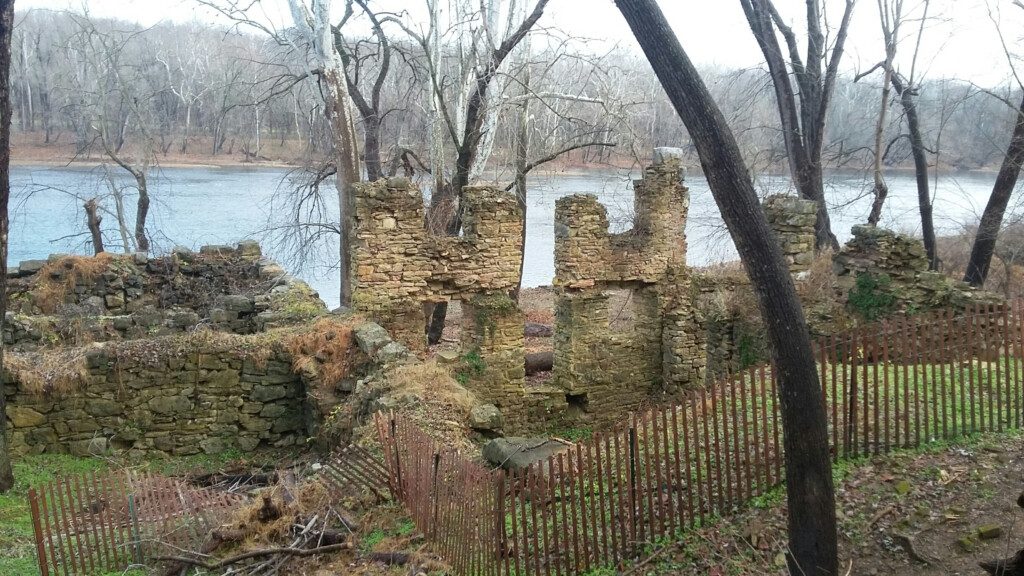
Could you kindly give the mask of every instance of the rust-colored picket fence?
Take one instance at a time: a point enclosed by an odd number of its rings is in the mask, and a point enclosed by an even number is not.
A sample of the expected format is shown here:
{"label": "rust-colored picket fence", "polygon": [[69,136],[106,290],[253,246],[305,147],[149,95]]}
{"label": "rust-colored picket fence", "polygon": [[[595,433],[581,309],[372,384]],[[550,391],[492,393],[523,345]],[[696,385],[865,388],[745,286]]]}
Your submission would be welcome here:
{"label": "rust-colored picket fence", "polygon": [[57,480],[30,490],[29,495],[40,573],[44,576],[120,571],[132,564],[143,564],[154,555],[173,553],[183,550],[198,550],[209,536],[246,497],[242,495],[188,486],[182,482],[154,474],[118,470],[101,473],[84,473]]}
{"label": "rust-colored picket fence", "polygon": [[[29,495],[39,569],[42,576],[88,574],[103,572],[120,572],[129,566],[151,564],[154,556],[200,554],[211,533],[229,519],[235,510],[250,500],[245,494],[189,486],[185,482],[150,473],[118,470],[99,473],[85,473],[57,480],[30,490]],[[319,477],[335,501],[348,495],[354,487],[368,489],[382,495],[391,489],[389,472],[378,458],[359,446],[349,445],[336,451],[320,470]]]}
{"label": "rust-colored picket fence", "polygon": [[[441,556],[461,575],[570,575],[635,558],[640,550],[716,516],[725,515],[782,482],[782,440],[775,379],[770,366],[751,367],[671,405],[633,414],[619,425],[525,470],[514,472],[484,468],[468,456],[441,445],[401,416],[377,414],[376,423],[395,494],[406,506],[418,529],[434,542]],[[834,458],[852,458],[981,431],[1015,428],[1021,426],[1022,306],[1014,304],[906,316],[821,339],[815,345]]]}

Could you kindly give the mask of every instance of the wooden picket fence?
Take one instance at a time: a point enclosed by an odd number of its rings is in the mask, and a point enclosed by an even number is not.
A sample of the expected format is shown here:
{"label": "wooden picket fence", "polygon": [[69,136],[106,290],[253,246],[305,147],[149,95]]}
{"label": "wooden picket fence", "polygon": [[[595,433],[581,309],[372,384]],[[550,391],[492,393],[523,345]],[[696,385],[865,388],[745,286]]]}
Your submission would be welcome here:
{"label": "wooden picket fence", "polygon": [[[191,486],[181,480],[141,471],[114,470],[73,475],[29,489],[29,500],[35,538],[37,560],[41,576],[119,572],[132,565],[153,566],[155,557],[163,555],[175,556],[201,554],[213,531],[229,521],[236,510],[251,500],[246,494]],[[383,497],[391,488],[388,471],[378,458],[359,446],[349,445],[336,451],[322,468],[319,478],[335,502],[359,488],[371,490]]]}
{"label": "wooden picket fence", "polygon": [[[673,404],[633,414],[623,423],[519,472],[486,469],[459,452],[439,444],[403,417],[377,413],[376,422],[394,492],[407,508],[418,529],[434,542],[441,556],[461,575],[574,575],[636,557],[640,549],[724,514],[779,485],[783,479],[781,427],[775,377],[769,366],[751,367]],[[836,460],[886,452],[981,431],[999,431],[1020,427],[1024,308],[1018,303],[906,316],[821,339],[815,345],[822,393],[826,401],[832,454]]]}
{"label": "wooden picket fence", "polygon": [[133,564],[142,565],[155,555],[199,549],[209,536],[236,508],[248,500],[244,495],[192,487],[180,481],[149,473],[117,470],[100,473],[84,473],[61,479],[30,489],[29,496],[39,567],[42,576],[83,574],[122,570]]}

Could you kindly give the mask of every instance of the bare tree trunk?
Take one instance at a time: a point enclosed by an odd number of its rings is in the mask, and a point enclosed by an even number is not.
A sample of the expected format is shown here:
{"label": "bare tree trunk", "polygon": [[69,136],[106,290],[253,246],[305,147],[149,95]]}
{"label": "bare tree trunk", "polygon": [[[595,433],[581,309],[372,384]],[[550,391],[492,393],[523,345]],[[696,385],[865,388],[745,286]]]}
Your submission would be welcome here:
{"label": "bare tree trunk", "polygon": [[969,261],[967,265],[964,281],[976,287],[982,287],[987,277],[999,232],[1008,203],[1015,188],[1024,157],[1024,99],[1022,99],[1011,140],[997,176],[991,195],[981,218]]}
{"label": "bare tree trunk", "polygon": [[[133,246],[130,241],[125,216],[123,194],[114,177],[109,168],[104,163],[104,166],[113,198],[115,202],[115,213],[118,225],[118,230],[122,240],[123,250],[125,254],[129,253],[133,250]],[[134,249],[138,249],[137,244]]]}
{"label": "bare tree trunk", "polygon": [[98,212],[98,204],[95,197],[85,202],[84,207],[87,217],[87,225],[90,232],[94,253],[98,255],[104,251],[102,236],[100,225],[102,221],[102,217]]}
{"label": "bare tree trunk", "polygon": [[[10,84],[11,44],[14,22],[14,0],[0,0],[0,297],[0,320],[5,318],[6,311],[7,265],[9,228],[8,207],[10,192],[10,140],[11,118]],[[8,448],[6,430],[7,426],[6,401],[3,378],[0,376],[0,493],[5,493],[15,485]],[[3,341],[0,337],[0,375],[3,375]]]}
{"label": "bare tree trunk", "polygon": [[880,109],[875,132],[875,151],[873,175],[874,183],[874,198],[868,218],[868,224],[875,227],[880,219],[883,206],[889,191],[882,172],[884,153],[882,145],[888,111],[890,94],[890,83],[893,76],[893,66],[898,44],[899,28],[902,18],[902,0],[896,0],[892,4],[887,0],[879,0],[878,5],[880,18],[885,46],[886,57],[883,63],[883,75]]}
{"label": "bare tree trunk", "polygon": [[371,182],[375,181],[383,177],[380,152],[380,134],[381,124],[379,116],[375,113],[363,116],[364,130],[364,161],[367,173],[367,180]]}
{"label": "bare tree trunk", "polygon": [[933,216],[933,209],[929,184],[928,165],[915,98],[914,92],[910,87],[906,86],[898,74],[893,74],[891,81],[894,88],[900,97],[900,101],[907,118],[908,128],[915,168],[915,173],[918,195],[919,210],[921,215],[923,240],[931,270],[938,270],[939,265]]}
{"label": "bare tree trunk", "polygon": [[778,377],[783,422],[788,514],[790,573],[811,576],[835,576],[838,572],[835,504],[828,445],[826,411],[818,382],[808,329],[787,265],[761,206],[736,142],[724,118],[654,0],[617,0],[616,2],[692,138],[713,195],[733,239],[755,291],[771,345],[773,368]]}
{"label": "bare tree trunk", "polygon": [[[518,303],[522,285],[523,273],[525,262],[527,227],[527,204],[526,199],[527,189],[526,185],[528,136],[527,131],[528,127],[529,109],[528,101],[523,101],[518,117],[515,148],[515,166],[514,189],[516,196],[516,200],[521,212],[522,232],[521,238],[523,250],[521,251],[520,268],[518,281],[512,293],[512,298]],[[528,77],[524,84],[528,87],[529,83]]]}
{"label": "bare tree trunk", "polygon": [[150,204],[150,200],[148,192],[146,172],[137,170],[132,173],[136,178],[139,197],[137,203],[137,209],[135,227],[135,235],[136,243],[140,252],[149,252],[149,242],[145,230],[146,221],[148,214]]}

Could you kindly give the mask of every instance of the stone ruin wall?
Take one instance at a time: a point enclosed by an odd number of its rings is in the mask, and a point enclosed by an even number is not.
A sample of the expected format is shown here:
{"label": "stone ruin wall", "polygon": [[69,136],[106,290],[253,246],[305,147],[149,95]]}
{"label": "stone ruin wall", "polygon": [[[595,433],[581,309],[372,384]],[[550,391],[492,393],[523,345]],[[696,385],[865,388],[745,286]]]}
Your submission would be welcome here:
{"label": "stone ruin wall", "polygon": [[[690,274],[686,266],[685,227],[689,204],[688,190],[682,183],[679,158],[661,158],[644,172],[643,179],[634,182],[634,227],[620,234],[609,233],[606,210],[593,195],[572,195],[556,201],[555,222],[555,306],[553,386],[563,390],[576,420],[586,422],[612,419],[659,391],[703,383],[702,338],[697,334],[688,293]],[[632,323],[624,332],[610,330],[609,289],[628,289]]]}
{"label": "stone ruin wall", "polygon": [[355,185],[355,220],[352,245],[353,307],[376,318],[397,341],[418,352],[425,350],[427,313],[433,303],[460,301],[463,313],[461,340],[462,353],[478,352],[484,365],[483,373],[468,372],[469,386],[481,401],[494,404],[505,412],[504,420],[509,429],[537,428],[564,409],[565,398],[546,389],[525,389],[523,315],[507,295],[518,283],[523,249],[521,213],[513,193],[489,187],[467,187],[463,193],[463,235],[459,237],[436,237],[425,228],[424,196],[419,188],[403,177]]}
{"label": "stone ruin wall", "polygon": [[[489,188],[467,188],[465,196],[465,234],[459,238],[435,238],[425,230],[422,192],[403,178],[357,186],[354,270],[355,307],[376,315],[403,344],[422,351],[429,303],[459,300],[463,303],[462,352],[478,351],[486,368],[468,384],[481,401],[499,406],[508,430],[544,429],[559,422],[588,425],[611,420],[653,396],[702,386],[747,362],[766,359],[766,347],[755,326],[744,326],[721,300],[737,297],[743,307],[757,306],[746,276],[701,276],[687,266],[685,230],[689,201],[678,156],[662,149],[634,187],[634,226],[624,233],[610,234],[606,209],[591,195],[572,195],[557,200],[555,219],[555,315],[552,377],[545,385],[524,387],[522,316],[504,295],[517,283],[522,248],[520,215],[513,195]],[[921,242],[880,229],[856,226],[853,239],[833,258],[840,297],[852,287],[858,273],[889,274],[904,299],[916,306],[934,308],[981,297],[978,293],[928,270]],[[812,266],[816,212],[814,202],[777,194],[766,199],[763,206],[795,279],[800,281]],[[615,330],[609,300],[614,290],[629,290],[630,326]]]}
{"label": "stone ruin wall", "polygon": [[[114,449],[136,455],[187,455],[199,452],[214,453],[229,449],[248,451],[262,445],[285,446],[303,442],[319,417],[308,400],[304,375],[293,373],[290,356],[277,344],[267,347],[261,358],[250,353],[268,343],[253,341],[249,350],[221,346],[185,336],[202,328],[215,332],[250,335],[283,324],[300,322],[327,310],[314,291],[263,256],[256,242],[244,242],[235,247],[209,245],[196,253],[178,247],[166,258],[150,258],[143,254],[110,257],[102,272],[68,283],[55,306],[37,298],[48,282],[64,282],[74,260],[103,260],[56,255],[46,260],[24,262],[9,271],[8,300],[11,308],[5,320],[3,337],[9,347],[5,364],[6,425],[13,454],[44,453],[102,454]],[[20,355],[29,364],[58,361],[77,381],[73,390],[43,389],[19,381],[14,371]]]}
{"label": "stone ruin wall", "polygon": [[[481,402],[498,406],[507,430],[546,429],[560,421],[572,425],[613,420],[655,394],[703,386],[707,378],[718,374],[734,362],[736,335],[730,323],[715,323],[694,310],[701,298],[723,288],[717,280],[695,275],[686,264],[686,226],[689,198],[679,157],[669,149],[657,150],[654,163],[634,185],[634,226],[624,233],[610,234],[606,209],[591,195],[573,195],[557,200],[555,219],[555,314],[552,379],[542,385],[525,387],[523,317],[506,295],[517,283],[523,248],[521,214],[512,194],[491,188],[471,187],[464,191],[464,233],[461,238],[435,237],[426,230],[423,192],[403,177],[355,185],[356,205],[352,260],[354,308],[372,314],[398,340],[416,352],[425,349],[425,330],[430,304],[459,300],[463,307],[461,354],[479,353],[484,373],[470,375],[467,385]],[[795,274],[806,269],[813,244],[814,209],[793,198],[776,198],[769,203],[769,213]],[[609,305],[611,290],[628,290],[631,322],[627,329],[612,330]]]}
{"label": "stone ruin wall", "polygon": [[[3,327],[4,343],[16,350],[162,336],[194,330],[198,326],[208,326],[220,331],[249,335],[294,320],[299,316],[311,316],[327,310],[318,295],[307,284],[287,273],[272,259],[262,256],[260,245],[252,240],[234,246],[204,246],[198,253],[178,246],[167,257],[150,257],[145,254],[107,255],[108,263],[102,271],[85,277],[76,272],[78,263],[95,259],[55,254],[44,260],[29,260],[9,269],[7,295],[9,305]],[[58,285],[57,294],[43,300],[48,284]]]}
{"label": "stone ruin wall", "polygon": [[205,353],[197,350],[179,354],[152,354],[142,358],[116,355],[117,347],[99,347],[87,353],[82,389],[68,393],[36,394],[14,380],[6,381],[8,436],[11,454],[68,453],[80,456],[106,454],[109,450],[126,451],[131,456],[189,455],[203,452],[212,454],[231,449],[250,451],[260,446],[289,446],[302,443],[311,434],[308,423],[314,420],[301,376],[293,373],[289,356],[277,351],[259,363],[233,352]]}
{"label": "stone ruin wall", "polygon": [[928,270],[929,265],[923,242],[919,239],[884,229],[868,226],[853,226],[851,239],[833,258],[833,271],[837,278],[837,289],[844,298],[855,288],[859,275],[866,274],[878,279],[883,276],[888,277],[891,284],[887,289],[892,291],[900,302],[900,307],[907,310],[926,310],[949,307],[959,308],[971,302],[990,303],[1000,302],[1004,299],[998,295],[977,290],[966,283],[952,280],[940,272]]}

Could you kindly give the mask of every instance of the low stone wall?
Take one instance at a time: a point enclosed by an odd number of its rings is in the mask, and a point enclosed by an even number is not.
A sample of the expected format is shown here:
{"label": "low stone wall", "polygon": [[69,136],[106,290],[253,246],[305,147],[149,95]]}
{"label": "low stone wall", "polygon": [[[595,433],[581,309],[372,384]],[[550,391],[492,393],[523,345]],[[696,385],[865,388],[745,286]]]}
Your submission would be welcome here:
{"label": "low stone wall", "polygon": [[126,451],[131,456],[187,455],[201,452],[216,453],[232,448],[248,452],[260,446],[288,446],[302,443],[307,435],[307,423],[312,421],[302,377],[292,372],[291,360],[283,351],[268,352],[266,358],[248,357],[236,351],[207,352],[177,349],[171,338],[159,338],[148,341],[92,347],[85,354],[81,389],[66,393],[56,391],[41,394],[8,377],[6,384],[9,443],[12,454],[41,453],[103,454],[112,451]]}
{"label": "low stone wall", "polygon": [[261,256],[260,246],[254,242],[243,242],[235,246],[205,246],[197,254],[179,246],[167,257],[151,258],[143,254],[89,257],[53,255],[46,261],[26,261],[11,270],[8,286],[8,309],[3,328],[4,343],[16,349],[30,349],[161,336],[193,330],[202,325],[237,334],[250,334],[325,312],[326,308],[315,292],[303,282],[289,275],[273,260]]}
{"label": "low stone wall", "polygon": [[952,280],[941,273],[928,270],[928,261],[923,242],[919,239],[884,229],[870,226],[853,226],[852,231],[853,236],[833,258],[833,270],[837,277],[837,284],[842,298],[846,299],[852,290],[856,290],[858,277],[865,275],[871,277],[871,283],[894,297],[901,309],[926,310],[950,307],[959,308],[971,302],[1001,302],[1002,296],[978,290],[965,283]]}

